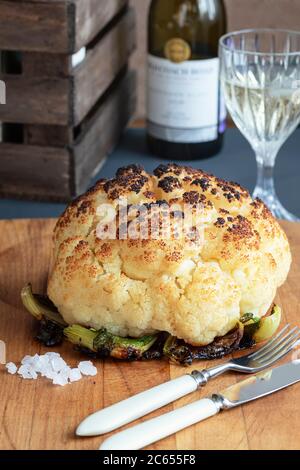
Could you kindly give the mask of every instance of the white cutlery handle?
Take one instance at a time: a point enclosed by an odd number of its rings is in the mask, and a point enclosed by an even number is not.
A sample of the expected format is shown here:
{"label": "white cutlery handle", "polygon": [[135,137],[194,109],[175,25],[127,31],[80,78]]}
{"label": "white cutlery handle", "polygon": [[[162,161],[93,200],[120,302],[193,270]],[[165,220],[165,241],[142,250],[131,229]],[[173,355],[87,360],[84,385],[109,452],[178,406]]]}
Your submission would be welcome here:
{"label": "white cutlery handle", "polygon": [[80,424],[76,431],[77,436],[93,436],[108,433],[149,413],[184,396],[197,390],[197,381],[190,375],[185,375],[178,378],[160,385],[122,401],[89,416]]}
{"label": "white cutlery handle", "polygon": [[147,421],[116,434],[104,441],[100,447],[100,450],[136,450],[141,449],[153,443],[177,432],[191,425],[206,419],[217,414],[220,410],[220,406],[210,398],[206,398],[171,412]]}

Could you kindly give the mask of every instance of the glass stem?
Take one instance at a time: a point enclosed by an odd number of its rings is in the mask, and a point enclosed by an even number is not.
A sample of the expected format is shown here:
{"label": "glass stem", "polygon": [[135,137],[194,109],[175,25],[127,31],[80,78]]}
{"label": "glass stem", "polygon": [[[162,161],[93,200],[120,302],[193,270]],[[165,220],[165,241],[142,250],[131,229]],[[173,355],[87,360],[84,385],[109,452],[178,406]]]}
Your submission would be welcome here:
{"label": "glass stem", "polygon": [[272,152],[268,152],[260,151],[256,153],[257,165],[258,172],[256,189],[253,194],[253,198],[260,198],[268,207],[276,218],[296,222],[300,222],[300,220],[284,208],[278,199],[275,188],[274,177],[274,170],[275,162],[278,151]]}
{"label": "glass stem", "polygon": [[260,149],[260,151],[256,151],[257,169],[258,173],[257,178],[257,182],[255,190],[253,196],[261,199],[271,208],[277,198],[275,189],[274,176],[274,170],[275,162],[278,151],[274,151],[270,152]]}
{"label": "glass stem", "polygon": [[274,173],[274,165],[269,166],[269,165],[259,162],[258,165],[258,171],[257,182],[256,191],[258,191],[266,196],[276,195],[275,194]]}

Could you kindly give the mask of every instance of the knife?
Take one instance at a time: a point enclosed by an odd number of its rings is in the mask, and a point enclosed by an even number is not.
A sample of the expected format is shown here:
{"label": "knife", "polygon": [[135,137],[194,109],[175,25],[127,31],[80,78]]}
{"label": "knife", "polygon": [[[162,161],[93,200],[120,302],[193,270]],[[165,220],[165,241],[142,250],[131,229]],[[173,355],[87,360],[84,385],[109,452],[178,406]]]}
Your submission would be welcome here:
{"label": "knife", "polygon": [[276,392],[300,381],[300,361],[295,361],[262,373],[257,374],[226,389],[218,393],[158,417],[149,420],[118,433],[105,440],[100,447],[100,450],[138,450],[194,424],[217,414],[222,410],[227,410]]}

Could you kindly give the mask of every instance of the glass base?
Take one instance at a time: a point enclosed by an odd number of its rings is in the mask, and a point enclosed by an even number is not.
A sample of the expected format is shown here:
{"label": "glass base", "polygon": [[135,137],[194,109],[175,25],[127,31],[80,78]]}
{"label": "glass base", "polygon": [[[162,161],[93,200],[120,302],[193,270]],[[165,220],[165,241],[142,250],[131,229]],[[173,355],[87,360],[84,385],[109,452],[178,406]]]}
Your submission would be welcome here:
{"label": "glass base", "polygon": [[294,222],[300,222],[300,219],[286,210],[280,202],[276,194],[268,192],[268,193],[261,190],[261,188],[256,188],[253,194],[253,198],[260,198],[267,206],[276,218],[279,219]]}

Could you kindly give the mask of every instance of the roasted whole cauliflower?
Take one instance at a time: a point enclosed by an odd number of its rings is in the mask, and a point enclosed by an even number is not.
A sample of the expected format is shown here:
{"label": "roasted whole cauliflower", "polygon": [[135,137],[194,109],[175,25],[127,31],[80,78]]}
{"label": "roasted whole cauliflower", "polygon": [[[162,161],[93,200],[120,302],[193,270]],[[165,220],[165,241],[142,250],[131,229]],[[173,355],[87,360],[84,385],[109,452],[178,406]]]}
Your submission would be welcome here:
{"label": "roasted whole cauliflower", "polygon": [[[290,269],[291,255],[288,240],[283,230],[267,208],[260,200],[253,200],[245,189],[234,183],[224,181],[202,171],[173,164],[159,166],[151,176],[142,167],[134,165],[119,169],[114,179],[99,181],[96,186],[72,203],[58,221],[54,234],[54,260],[48,283],[48,295],[68,324],[79,324],[97,329],[104,328],[115,335],[135,337],[165,331],[193,345],[206,345],[233,329],[243,314],[250,313],[260,316],[265,315],[272,303],[277,289],[285,280]],[[169,226],[164,224],[164,215],[159,214],[160,207],[169,214]],[[129,235],[132,228],[139,229],[139,237]],[[155,236],[149,237],[150,228],[155,231]],[[186,207],[191,210],[186,217]],[[125,202],[129,205],[124,212]],[[143,205],[143,213],[138,209]]]}

